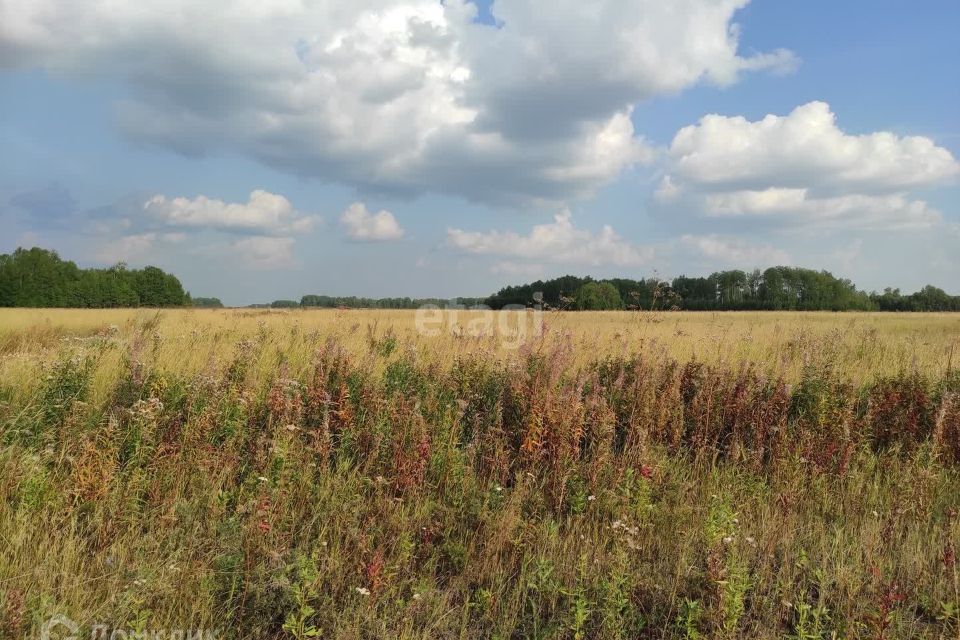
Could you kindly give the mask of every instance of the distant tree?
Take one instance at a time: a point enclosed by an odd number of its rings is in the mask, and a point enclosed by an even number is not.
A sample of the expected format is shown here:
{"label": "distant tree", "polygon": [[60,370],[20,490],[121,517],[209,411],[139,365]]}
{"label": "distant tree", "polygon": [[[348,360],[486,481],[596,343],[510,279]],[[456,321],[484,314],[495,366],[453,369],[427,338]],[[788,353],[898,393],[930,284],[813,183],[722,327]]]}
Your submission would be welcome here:
{"label": "distant tree", "polygon": [[384,309],[416,309],[426,305],[433,305],[444,307],[455,305],[468,307],[478,305],[483,301],[478,298],[466,298],[462,297],[450,299],[431,298],[413,299],[408,297],[388,298],[369,298],[350,296],[342,297],[310,294],[301,297],[300,306],[306,308],[332,308],[345,307],[357,309],[361,308]]}
{"label": "distant tree", "polygon": [[296,308],[300,307],[300,303],[294,300],[286,300],[282,299],[273,301],[270,305],[271,308]]}
{"label": "distant tree", "polygon": [[223,304],[219,298],[213,297],[192,297],[192,306],[199,308],[223,308]]}
{"label": "distant tree", "polygon": [[615,286],[609,282],[590,282],[581,286],[574,295],[576,309],[581,310],[613,310],[623,308],[623,303],[620,294]]}
{"label": "distant tree", "polygon": [[620,295],[620,304],[629,308],[643,309],[680,307],[689,310],[824,310],[838,311],[859,310],[906,311],[960,311],[960,296],[952,296],[930,284],[914,294],[904,295],[897,289],[886,288],[882,294],[861,292],[850,280],[835,277],[830,272],[782,266],[748,272],[737,270],[716,272],[704,277],[679,276],[669,283],[653,278],[646,280],[615,279],[596,281],[588,277],[565,276],[557,279],[505,287],[485,301],[492,307],[499,308],[506,304],[530,304],[535,292],[542,291],[547,306],[564,307],[562,300],[572,295],[576,299],[575,308],[604,308],[605,303],[596,301],[597,286],[604,284],[612,285]]}
{"label": "distant tree", "polygon": [[155,267],[148,267],[142,270],[130,270],[122,263],[107,269],[80,269],[72,262],[62,260],[56,252],[34,247],[30,249],[19,248],[9,255],[0,255],[0,306],[37,307],[124,307],[147,306],[167,307],[188,304],[190,299],[177,278]]}

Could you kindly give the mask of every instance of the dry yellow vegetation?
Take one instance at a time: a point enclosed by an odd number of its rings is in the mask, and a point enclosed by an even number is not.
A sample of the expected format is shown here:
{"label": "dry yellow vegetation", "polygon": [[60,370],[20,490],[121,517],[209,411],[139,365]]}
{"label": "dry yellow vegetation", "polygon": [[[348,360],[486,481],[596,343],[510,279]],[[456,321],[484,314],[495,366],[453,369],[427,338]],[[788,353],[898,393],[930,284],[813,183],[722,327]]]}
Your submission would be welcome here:
{"label": "dry yellow vegetation", "polygon": [[[714,312],[543,312],[541,338],[535,337],[533,313],[504,312],[507,318],[486,325],[482,311],[443,312],[443,318],[430,325],[437,335],[427,335],[418,330],[416,312],[405,310],[151,310],[0,309],[0,354],[4,355],[0,376],[24,375],[24,367],[54,353],[62,346],[108,335],[123,342],[149,324],[150,355],[155,366],[182,374],[193,374],[214,362],[231,360],[236,345],[245,340],[265,341],[286,355],[294,371],[310,365],[314,350],[330,339],[354,353],[366,352],[371,336],[392,335],[400,347],[448,362],[461,353],[483,353],[504,361],[525,344],[529,347],[567,343],[580,361],[644,350],[659,350],[682,362],[694,359],[710,364],[737,365],[750,362],[770,374],[796,380],[804,365],[817,358],[834,360],[838,373],[857,383],[912,370],[938,377],[957,364],[960,353],[960,315],[946,313]],[[526,340],[518,340],[516,326],[524,324]]]}
{"label": "dry yellow vegetation", "polygon": [[960,380],[954,356],[960,336],[960,317],[946,314],[601,312],[422,315],[409,311],[315,310],[15,310],[0,310],[0,637],[37,637],[55,614],[75,620],[83,638],[98,628],[127,635],[174,629],[217,629],[220,638],[768,638],[956,638],[960,632],[960,498]]}

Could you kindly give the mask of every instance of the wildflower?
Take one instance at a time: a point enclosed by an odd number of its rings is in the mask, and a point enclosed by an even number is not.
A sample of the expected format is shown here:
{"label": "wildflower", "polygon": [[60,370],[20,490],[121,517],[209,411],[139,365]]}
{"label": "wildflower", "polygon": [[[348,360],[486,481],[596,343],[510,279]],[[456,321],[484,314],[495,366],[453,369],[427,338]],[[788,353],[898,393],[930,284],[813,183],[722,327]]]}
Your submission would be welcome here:
{"label": "wildflower", "polygon": [[495,492],[499,493],[503,491],[503,487],[499,485],[496,485],[494,489],[495,491]]}
{"label": "wildflower", "polygon": [[954,550],[951,545],[948,545],[943,553],[942,560],[944,567],[948,569],[952,569],[956,563],[956,554]]}
{"label": "wildflower", "polygon": [[745,538],[746,542],[751,546],[755,546],[756,542],[754,538],[749,536]]}
{"label": "wildflower", "polygon": [[730,544],[733,540],[733,536],[726,536],[723,538],[723,542],[726,544]]}
{"label": "wildflower", "polygon": [[422,598],[422,594],[418,593],[414,593],[412,597],[413,600],[419,600]]}
{"label": "wildflower", "polygon": [[364,587],[356,587],[355,589],[357,593],[363,596],[369,596],[371,592],[368,588]]}
{"label": "wildflower", "polygon": [[587,496],[587,501],[591,502],[595,500],[596,499],[594,495],[593,496],[592,494]]}
{"label": "wildflower", "polygon": [[264,476],[258,476],[258,480],[261,482],[268,482],[268,478]]}

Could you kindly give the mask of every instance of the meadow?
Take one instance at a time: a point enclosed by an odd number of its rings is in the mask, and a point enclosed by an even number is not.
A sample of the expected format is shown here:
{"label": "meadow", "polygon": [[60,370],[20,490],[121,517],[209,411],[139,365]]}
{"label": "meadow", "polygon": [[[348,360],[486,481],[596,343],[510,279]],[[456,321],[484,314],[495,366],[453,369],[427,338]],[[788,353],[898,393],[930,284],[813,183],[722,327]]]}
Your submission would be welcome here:
{"label": "meadow", "polygon": [[414,311],[68,310],[5,309],[0,321],[0,638],[38,637],[53,615],[65,616],[79,625],[79,637],[172,637],[197,633],[238,638],[960,638],[960,372],[960,317],[954,314],[719,312],[510,312],[491,327],[477,311],[442,316],[425,332]]}

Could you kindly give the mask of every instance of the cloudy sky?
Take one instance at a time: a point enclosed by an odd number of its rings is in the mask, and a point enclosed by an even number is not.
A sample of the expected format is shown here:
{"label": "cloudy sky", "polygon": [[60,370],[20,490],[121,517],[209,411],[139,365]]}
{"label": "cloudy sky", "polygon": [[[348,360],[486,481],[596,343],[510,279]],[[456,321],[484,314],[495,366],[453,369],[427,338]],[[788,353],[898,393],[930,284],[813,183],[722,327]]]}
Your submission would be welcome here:
{"label": "cloudy sky", "polygon": [[85,265],[154,264],[177,274],[191,292],[237,305],[314,294],[442,296],[489,294],[504,285],[567,273],[633,277],[705,274],[718,269],[791,265],[828,269],[869,289],[897,286],[911,291],[929,282],[960,294],[960,4],[953,0],[903,1],[655,0],[256,0],[0,0],[0,252],[37,244]]}

